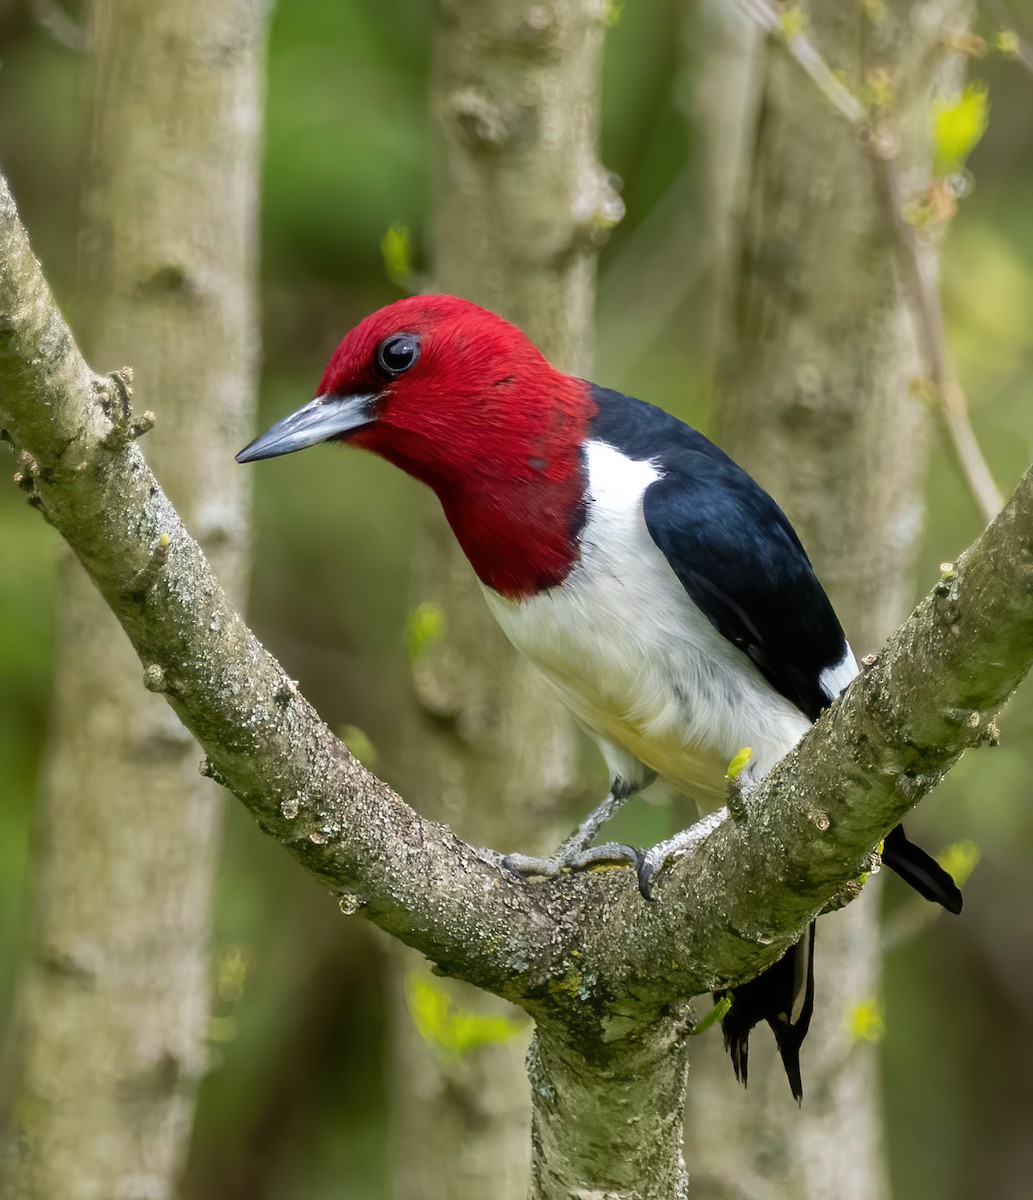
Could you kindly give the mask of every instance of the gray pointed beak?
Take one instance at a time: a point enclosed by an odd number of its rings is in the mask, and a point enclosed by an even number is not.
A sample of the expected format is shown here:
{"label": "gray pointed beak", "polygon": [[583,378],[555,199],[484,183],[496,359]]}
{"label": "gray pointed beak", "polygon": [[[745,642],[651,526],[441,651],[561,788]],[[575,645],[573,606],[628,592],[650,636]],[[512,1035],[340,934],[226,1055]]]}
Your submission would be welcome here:
{"label": "gray pointed beak", "polygon": [[325,441],[340,437],[348,432],[370,424],[375,420],[376,395],[319,396],[274,425],[235,455],[237,463],[246,463],[291,453]]}

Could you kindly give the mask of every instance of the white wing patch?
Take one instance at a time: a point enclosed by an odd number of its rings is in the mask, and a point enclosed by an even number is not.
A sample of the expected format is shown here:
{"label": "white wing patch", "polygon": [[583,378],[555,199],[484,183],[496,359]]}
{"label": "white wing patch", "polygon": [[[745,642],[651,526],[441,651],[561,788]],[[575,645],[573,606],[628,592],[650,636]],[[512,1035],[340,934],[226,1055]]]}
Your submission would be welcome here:
{"label": "white wing patch", "polygon": [[825,669],[819,676],[819,685],[830,702],[836,698],[852,681],[858,673],[858,668],[854,655],[848,645],[844,655],[838,663]]}
{"label": "white wing patch", "polygon": [[[723,803],[726,789],[724,773],[730,759],[746,745],[753,750],[750,771],[762,775],[795,744],[811,724],[804,714],[770,686],[746,655],[718,633],[692,601],[648,531],[642,512],[642,494],[663,472],[652,462],[631,460],[607,443],[587,443],[589,490],[587,519],[581,538],[581,560],[562,585],[523,601],[510,601],[485,588],[489,604],[510,640],[539,667],[601,747],[612,770],[626,774],[628,759],[639,761],[694,797]],[[846,668],[846,660],[831,671],[837,680]]]}

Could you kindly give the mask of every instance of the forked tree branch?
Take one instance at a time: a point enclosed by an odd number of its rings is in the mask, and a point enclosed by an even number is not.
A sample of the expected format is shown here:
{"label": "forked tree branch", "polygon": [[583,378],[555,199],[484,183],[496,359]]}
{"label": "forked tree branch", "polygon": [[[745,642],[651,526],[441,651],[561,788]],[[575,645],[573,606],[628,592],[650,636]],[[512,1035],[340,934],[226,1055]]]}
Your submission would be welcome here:
{"label": "forked tree branch", "polygon": [[[537,885],[516,879],[444,827],[419,817],[347,752],[235,612],[140,454],[122,380],[92,374],[54,304],[4,183],[0,182],[0,429],[19,455],[19,484],[76,553],[122,624],[142,660],[144,685],[162,692],[207,753],[208,770],[238,796],[263,828],[352,907],[461,977],[579,1029],[583,1044],[611,1040],[614,1000],[620,1000],[621,1020],[655,1014],[676,999],[749,977],[773,960],[819,910],[843,899],[870,860],[871,848],[969,747],[988,738],[992,718],[1033,663],[1033,473],[1027,474],[1004,511],[891,640],[880,660],[819,722],[815,729],[735,811],[710,820],[692,847],[659,876],[653,904],[642,901],[629,870],[596,871]],[[569,1003],[576,978],[578,1004]]]}

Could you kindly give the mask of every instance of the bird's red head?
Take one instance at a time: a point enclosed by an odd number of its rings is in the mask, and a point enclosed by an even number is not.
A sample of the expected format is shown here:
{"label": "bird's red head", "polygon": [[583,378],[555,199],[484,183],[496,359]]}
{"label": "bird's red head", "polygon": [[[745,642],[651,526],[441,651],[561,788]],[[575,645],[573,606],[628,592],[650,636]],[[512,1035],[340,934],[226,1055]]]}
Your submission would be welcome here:
{"label": "bird's red head", "polygon": [[557,371],[516,327],[472,303],[450,296],[417,296],[401,300],[368,316],[345,336],[326,366],[316,399],[270,429],[237,456],[243,462],[290,452],[323,441],[346,441],[372,450],[433,487],[459,540],[482,581],[510,597],[529,595],[561,582],[577,559],[577,535],[583,520],[584,481],[583,445],[594,408],[586,383]]}

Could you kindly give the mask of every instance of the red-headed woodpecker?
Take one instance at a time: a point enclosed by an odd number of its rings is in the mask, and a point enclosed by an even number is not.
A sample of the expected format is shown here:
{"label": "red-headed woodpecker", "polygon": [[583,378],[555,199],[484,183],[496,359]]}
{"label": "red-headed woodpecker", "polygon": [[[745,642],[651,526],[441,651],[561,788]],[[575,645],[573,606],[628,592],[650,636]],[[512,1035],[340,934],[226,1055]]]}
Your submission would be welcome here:
{"label": "red-headed woodpecker", "polygon": [[[281,455],[322,442],[348,442],[374,451],[432,487],[482,586],[487,602],[512,643],[536,665],[598,744],[611,773],[611,793],[552,860],[509,856],[511,865],[528,873],[548,873],[623,853],[621,846],[587,847],[608,815],[658,775],[709,807],[724,803],[728,762],[744,747],[753,750],[747,771],[759,778],[787,752],[858,671],[843,631],[793,528],[771,497],[707,438],[660,409],[555,370],[517,328],[473,304],[450,296],[418,296],[399,301],[367,317],[343,339],[328,363],[316,398],[257,438],[236,457],[241,463]],[[795,1098],[803,1096],[798,1055],[813,1009],[812,928],[775,966],[735,991],[722,1027],[737,1077],[746,1082],[749,1032],[762,1019],[772,1026]],[[882,860],[925,896],[958,913],[962,898],[952,879],[897,828],[886,840]],[[643,893],[658,863],[648,855],[639,864]]]}

